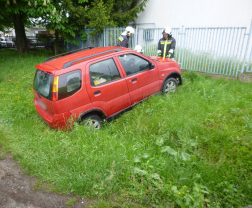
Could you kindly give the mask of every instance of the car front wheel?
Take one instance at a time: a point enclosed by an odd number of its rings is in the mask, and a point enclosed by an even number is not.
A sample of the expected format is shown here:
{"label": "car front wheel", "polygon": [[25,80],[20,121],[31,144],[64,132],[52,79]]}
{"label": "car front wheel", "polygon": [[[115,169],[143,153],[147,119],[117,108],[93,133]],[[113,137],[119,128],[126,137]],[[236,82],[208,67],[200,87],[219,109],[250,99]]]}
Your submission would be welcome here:
{"label": "car front wheel", "polygon": [[89,127],[87,128],[99,129],[101,128],[102,120],[99,116],[95,115],[91,115],[86,117],[81,121],[81,123],[79,124]]}
{"label": "car front wheel", "polygon": [[178,84],[176,79],[174,78],[168,78],[164,83],[162,90],[162,93],[168,93],[175,92],[177,87],[178,87]]}

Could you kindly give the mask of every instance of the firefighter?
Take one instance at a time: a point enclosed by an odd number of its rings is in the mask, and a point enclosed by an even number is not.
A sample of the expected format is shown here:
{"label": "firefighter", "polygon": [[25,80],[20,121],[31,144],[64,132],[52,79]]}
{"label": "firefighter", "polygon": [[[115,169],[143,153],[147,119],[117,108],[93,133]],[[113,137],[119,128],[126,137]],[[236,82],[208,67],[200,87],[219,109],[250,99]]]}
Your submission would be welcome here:
{"label": "firefighter", "polygon": [[129,48],[128,47],[129,36],[130,38],[134,32],[134,30],[131,26],[127,26],[129,27],[126,27],[125,31],[120,35],[117,41],[117,46],[118,46]]}
{"label": "firefighter", "polygon": [[160,39],[158,43],[158,52],[157,50],[158,56],[164,57],[163,58],[169,58],[173,60],[174,60],[174,54],[175,52],[176,40],[172,37],[172,33],[171,28],[167,27],[163,30],[162,35],[163,33],[163,38]]}

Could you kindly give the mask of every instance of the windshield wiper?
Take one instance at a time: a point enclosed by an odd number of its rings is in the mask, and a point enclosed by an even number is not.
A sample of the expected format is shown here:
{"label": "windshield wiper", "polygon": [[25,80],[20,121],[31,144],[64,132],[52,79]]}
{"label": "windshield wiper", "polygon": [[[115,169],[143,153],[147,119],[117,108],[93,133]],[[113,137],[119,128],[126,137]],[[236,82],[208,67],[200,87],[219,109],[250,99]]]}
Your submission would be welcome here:
{"label": "windshield wiper", "polygon": [[38,91],[40,91],[38,89],[34,87],[35,90],[39,98],[41,98],[41,96],[40,96]]}
{"label": "windshield wiper", "polygon": [[39,98],[41,98],[41,97],[37,91],[36,91]]}

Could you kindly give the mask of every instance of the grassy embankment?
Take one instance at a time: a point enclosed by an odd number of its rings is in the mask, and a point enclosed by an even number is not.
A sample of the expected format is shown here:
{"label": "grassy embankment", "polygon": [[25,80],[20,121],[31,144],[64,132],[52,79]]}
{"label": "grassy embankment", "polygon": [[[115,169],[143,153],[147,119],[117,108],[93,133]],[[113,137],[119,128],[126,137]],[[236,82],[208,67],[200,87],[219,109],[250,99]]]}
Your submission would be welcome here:
{"label": "grassy embankment", "polygon": [[[175,94],[154,96],[110,123],[105,124],[103,129],[99,131],[88,130],[84,127],[76,125],[72,132],[53,131],[44,124],[39,117],[34,107],[33,101],[32,84],[35,71],[35,65],[43,62],[50,55],[36,52],[26,55],[18,56],[16,51],[4,49],[0,54],[0,145],[3,150],[12,152],[13,158],[18,159],[25,172],[37,177],[42,181],[48,183],[51,189],[64,193],[73,193],[83,197],[99,199],[94,206],[101,207],[121,206],[128,207],[166,206],[195,207],[204,207],[207,203],[209,207],[238,207],[252,204],[252,89],[252,84],[242,83],[236,80],[214,79],[208,76],[202,76],[192,72],[183,73],[184,83]],[[38,188],[43,184],[37,183]]]}

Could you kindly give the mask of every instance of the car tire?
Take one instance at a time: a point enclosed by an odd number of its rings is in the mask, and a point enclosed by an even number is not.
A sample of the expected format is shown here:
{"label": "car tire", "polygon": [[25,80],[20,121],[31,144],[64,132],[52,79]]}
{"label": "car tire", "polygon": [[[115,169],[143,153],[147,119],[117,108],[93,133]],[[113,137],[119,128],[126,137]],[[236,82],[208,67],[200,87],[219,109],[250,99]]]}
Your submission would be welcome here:
{"label": "car tire", "polygon": [[99,129],[101,129],[102,124],[102,120],[99,116],[95,115],[91,115],[84,117],[80,123],[81,125],[86,126],[90,128]]}
{"label": "car tire", "polygon": [[177,87],[178,87],[178,83],[176,79],[174,78],[169,78],[167,79],[166,79],[163,85],[162,92],[163,94],[168,93],[173,93],[175,92]]}

